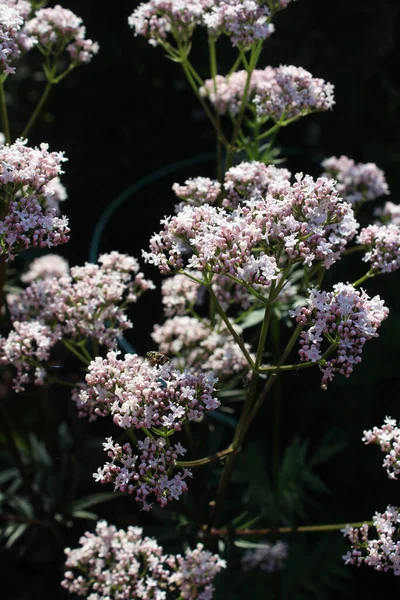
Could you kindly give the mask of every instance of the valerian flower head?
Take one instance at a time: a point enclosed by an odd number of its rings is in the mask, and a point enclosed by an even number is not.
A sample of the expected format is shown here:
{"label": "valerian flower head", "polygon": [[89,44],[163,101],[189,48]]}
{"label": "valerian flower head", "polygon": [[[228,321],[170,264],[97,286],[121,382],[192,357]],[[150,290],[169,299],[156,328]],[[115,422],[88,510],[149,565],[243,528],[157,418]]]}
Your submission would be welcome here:
{"label": "valerian flower head", "polygon": [[180,443],[173,445],[168,444],[164,437],[147,437],[142,441],[137,442],[138,453],[136,455],[129,443],[121,446],[110,437],[103,443],[104,449],[111,461],[106,463],[93,474],[95,481],[105,484],[114,483],[114,490],[134,495],[136,501],[142,505],[142,510],[148,511],[152,508],[151,500],[155,499],[161,507],[165,507],[168,502],[179,499],[181,495],[188,490],[186,479],[191,476],[190,470],[184,469],[174,474],[172,472],[176,464],[177,459],[185,454],[186,450]]}
{"label": "valerian flower head", "polygon": [[269,165],[256,161],[243,162],[228,169],[224,176],[224,184],[225,196],[222,205],[225,208],[235,209],[242,201],[257,197],[261,197],[267,194],[270,183],[279,183],[283,181],[290,181],[291,174],[286,168],[278,168],[274,165]]}
{"label": "valerian flower head", "polygon": [[357,566],[364,564],[370,566],[377,571],[386,572],[392,572],[396,576],[400,575],[400,552],[399,529],[400,518],[399,509],[393,506],[389,505],[384,513],[375,513],[373,520],[373,526],[376,531],[376,537],[370,540],[370,528],[366,523],[359,528],[354,528],[348,525],[342,530],[344,537],[347,537],[353,549],[343,556],[345,563]]}
{"label": "valerian flower head", "polygon": [[220,404],[214,395],[216,379],[209,373],[195,374],[187,371],[181,372],[170,363],[163,365],[153,365],[136,355],[125,355],[124,359],[119,359],[116,352],[110,351],[105,359],[98,357],[90,363],[86,377],[86,390],[81,392],[79,410],[83,411],[86,403],[88,413],[103,416],[111,414],[116,425],[123,428],[165,428],[169,430],[180,431],[185,420],[199,420],[205,412],[215,410]]}
{"label": "valerian flower head", "polygon": [[128,20],[128,24],[135,30],[135,36],[140,35],[148,38],[150,44],[154,46],[167,42],[169,35],[177,42],[184,43],[190,42],[195,27],[202,24],[205,11],[209,9],[214,3],[210,0],[151,0],[148,2],[139,4]]}
{"label": "valerian flower head", "polygon": [[211,36],[215,39],[224,34],[230,38],[232,45],[246,50],[250,48],[255,42],[264,40],[270,36],[274,31],[274,26],[269,22],[270,10],[255,0],[216,0],[209,11],[204,14],[203,20]]}
{"label": "valerian flower head", "polygon": [[16,370],[16,374],[13,381],[13,387],[16,392],[24,391],[26,384],[32,381],[37,385],[43,385],[46,377],[46,370],[41,365],[49,359],[51,349],[60,339],[60,331],[34,320],[26,322],[14,321],[12,330],[7,338],[0,337],[0,364],[7,365],[12,365]]}
{"label": "valerian flower head", "polygon": [[[200,544],[192,551],[189,547],[183,555],[168,555],[155,539],[144,536],[142,528],[130,526],[125,530],[120,530],[104,521],[98,521],[94,533],[86,532],[79,540],[80,547],[75,549],[65,548],[66,557],[64,579],[61,585],[71,593],[86,597],[92,600],[127,599],[166,600],[169,590],[184,599],[211,600],[213,591],[212,580],[227,564],[217,555],[213,555]],[[209,593],[205,595],[206,588]]]}
{"label": "valerian flower head", "polygon": [[23,19],[20,14],[19,11],[6,3],[2,3],[0,6],[0,75],[6,75],[15,73],[15,68],[13,64],[16,58],[18,58],[21,52],[18,41],[23,23]]}
{"label": "valerian flower head", "polygon": [[396,271],[400,268],[400,225],[391,223],[388,225],[371,225],[361,230],[357,240],[358,243],[366,247],[367,251],[362,260],[366,262],[370,263],[372,271],[376,273],[388,273]]}
{"label": "valerian flower head", "polygon": [[55,254],[47,254],[33,260],[30,264],[28,270],[21,276],[21,280],[25,283],[30,283],[38,279],[55,278],[61,277],[69,273],[69,265],[67,260],[60,256]]}
{"label": "valerian flower head", "polygon": [[[333,85],[319,78],[315,78],[307,71],[300,67],[283,65],[275,68],[269,66],[262,70],[256,69],[252,72],[248,93],[248,101],[254,104],[258,117],[262,122],[270,118],[277,122],[299,117],[315,112],[330,110],[334,104]],[[248,76],[246,71],[237,71],[225,77],[218,74],[215,79],[208,79],[199,91],[203,97],[208,97],[219,114],[230,113],[233,117],[239,112]]]}
{"label": "valerian flower head", "polygon": [[337,188],[342,197],[351,204],[356,204],[368,200],[374,200],[380,196],[389,194],[389,189],[386,181],[384,172],[374,163],[357,163],[353,160],[343,155],[338,158],[334,156],[326,159],[322,162],[322,166],[325,170],[324,175],[334,178],[337,182]]}
{"label": "valerian flower head", "polygon": [[367,444],[375,444],[380,446],[382,452],[386,453],[382,466],[385,468],[390,479],[398,479],[398,475],[400,474],[400,429],[396,421],[390,417],[386,417],[381,428],[375,427],[371,430],[365,430],[362,440]]}
{"label": "valerian flower head", "polygon": [[284,542],[279,541],[272,543],[264,542],[254,549],[250,549],[245,552],[242,558],[241,563],[244,570],[258,569],[270,573],[278,571],[284,568],[288,555],[288,545]]}
{"label": "valerian flower head", "polygon": [[117,337],[132,326],[126,315],[125,308],[127,304],[136,302],[143,292],[154,287],[153,283],[145,278],[139,270],[139,264],[135,258],[115,252],[99,256],[99,265],[87,263],[83,266],[72,267],[69,273],[60,277],[47,278],[34,281],[10,306],[10,311],[14,319],[24,320],[37,319],[44,324],[59,328],[64,337],[71,338],[76,341],[91,338],[108,347],[116,347]]}
{"label": "valerian flower head", "polygon": [[289,66],[281,66],[275,69],[275,80],[265,81],[259,85],[254,101],[258,116],[271,118],[276,122],[306,115],[313,112],[325,111],[331,109],[334,103],[334,86],[319,78],[315,78],[307,71],[301,67]]}
{"label": "valerian flower head", "polygon": [[25,27],[25,31],[36,40],[37,44],[44,55],[58,56],[65,50],[69,53],[71,62],[73,66],[89,62],[99,49],[98,43],[85,38],[86,30],[82,23],[82,19],[74,14],[73,12],[58,5],[51,8],[43,8],[36,11],[35,16],[26,23]]}
{"label": "valerian flower head", "polygon": [[172,570],[172,574],[170,578],[171,589],[177,589],[180,595],[183,600],[212,600],[214,589],[212,583],[216,575],[224,568],[226,568],[226,562],[217,555],[210,552],[204,549],[204,545],[199,543],[194,550],[187,548],[184,555],[173,555],[167,558],[167,563]]}
{"label": "valerian flower head", "polygon": [[[328,382],[333,380],[336,373],[349,377],[355,365],[361,362],[361,355],[366,341],[378,336],[377,331],[383,320],[387,318],[389,311],[384,305],[384,301],[378,296],[371,298],[363,291],[358,291],[352,285],[340,283],[335,285],[332,292],[321,291],[316,289],[311,289],[306,307],[299,307],[290,313],[301,323],[307,328],[301,332],[299,356],[302,362],[308,361],[317,362],[322,373],[322,388],[326,389]],[[329,356],[324,357],[323,343],[325,339],[326,350],[332,346]]]}
{"label": "valerian flower head", "polygon": [[218,182],[207,177],[197,177],[188,179],[183,185],[176,183],[175,182],[172,188],[178,198],[182,200],[175,208],[175,212],[179,212],[187,204],[194,206],[199,206],[205,203],[214,205],[221,192],[221,184]]}
{"label": "valerian flower head", "polygon": [[396,204],[388,200],[383,206],[375,209],[374,215],[378,217],[380,224],[388,225],[389,224],[400,226],[400,204]]}

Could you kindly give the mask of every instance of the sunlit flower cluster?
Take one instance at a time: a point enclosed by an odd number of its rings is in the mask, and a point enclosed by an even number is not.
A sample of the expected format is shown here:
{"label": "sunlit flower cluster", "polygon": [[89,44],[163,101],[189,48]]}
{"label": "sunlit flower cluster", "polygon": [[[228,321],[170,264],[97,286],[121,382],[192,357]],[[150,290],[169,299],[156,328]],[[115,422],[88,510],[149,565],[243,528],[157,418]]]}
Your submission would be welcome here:
{"label": "sunlit flower cluster", "polygon": [[105,359],[98,357],[90,363],[86,377],[86,389],[80,393],[80,410],[83,411],[86,403],[88,413],[103,416],[111,414],[116,425],[123,428],[165,428],[169,430],[179,431],[182,427],[184,420],[199,420],[205,412],[217,409],[220,403],[214,396],[216,379],[210,374],[194,374],[190,372],[181,372],[170,364],[154,365],[136,355],[125,355],[124,359],[119,359],[116,352],[110,351]]}
{"label": "sunlit flower cluster", "polygon": [[178,198],[179,198],[183,201],[175,208],[176,212],[182,209],[186,203],[195,206],[199,206],[205,203],[214,205],[221,191],[221,184],[218,182],[207,177],[197,177],[188,179],[183,185],[176,183],[172,186],[172,188]]}
{"label": "sunlit flower cluster", "polygon": [[[299,356],[302,362],[306,361],[317,362],[322,373],[322,388],[326,389],[328,382],[333,380],[336,373],[349,377],[355,365],[361,362],[361,355],[366,341],[378,336],[377,331],[383,320],[387,318],[389,310],[384,306],[384,302],[378,295],[371,299],[365,292],[356,290],[352,285],[340,283],[335,285],[332,292],[321,291],[317,289],[311,289],[306,307],[299,307],[292,312],[298,323],[302,323],[306,329],[301,332]],[[323,346],[326,348],[326,355]]]}
{"label": "sunlit flower cluster", "polygon": [[399,529],[400,518],[399,509],[389,505],[384,513],[375,513],[373,520],[373,526],[376,531],[376,538],[369,539],[370,531],[369,525],[365,524],[358,528],[354,528],[348,525],[342,531],[344,536],[348,538],[352,548],[343,558],[346,564],[358,566],[365,564],[371,567],[377,571],[387,572],[392,571],[394,575],[400,575],[400,552]]}
{"label": "sunlit flower cluster", "polygon": [[386,454],[382,466],[385,468],[390,479],[398,479],[398,475],[400,474],[400,429],[397,424],[396,420],[386,416],[384,423],[381,428],[375,427],[371,430],[365,430],[362,440],[367,444],[375,444],[380,446],[381,450]]}
{"label": "sunlit flower cluster", "polygon": [[149,43],[154,46],[165,43],[169,35],[184,43],[189,41],[196,26],[202,24],[205,11],[209,9],[213,3],[211,0],[189,0],[184,2],[173,0],[152,0],[140,4],[131,15],[128,20],[128,24],[134,29],[136,35],[140,35],[149,39]]}
{"label": "sunlit flower cluster", "polygon": [[23,24],[23,20],[19,12],[14,8],[6,3],[2,3],[0,6],[0,73],[6,75],[15,73],[15,67],[13,67],[13,62],[20,54],[20,49],[18,43],[20,31]]}
{"label": "sunlit flower cluster", "polygon": [[[315,78],[307,71],[300,67],[283,65],[277,68],[267,67],[262,70],[254,70],[251,76],[248,94],[249,101],[254,103],[259,119],[271,118],[275,121],[284,120],[302,116],[314,112],[329,110],[334,105],[333,85],[319,78]],[[201,96],[208,97],[218,113],[223,114],[228,112],[234,117],[239,111],[244,93],[247,77],[247,71],[237,71],[225,77],[218,74],[215,79],[208,79],[200,90]]]}
{"label": "sunlit flower cluster", "polygon": [[245,201],[232,212],[205,204],[199,207],[185,206],[177,215],[163,220],[164,230],[150,239],[150,252],[143,252],[144,259],[157,266],[163,274],[185,269],[230,276],[246,284],[256,284],[268,286],[277,278],[279,270],[274,256],[284,250],[291,261],[296,261],[311,265],[313,261],[321,261],[327,269],[338,259],[348,243],[355,235],[358,227],[351,206],[339,199],[334,180],[320,178],[315,181],[309,176],[297,174],[293,185],[285,179],[270,183],[266,196]]}
{"label": "sunlit flower cluster", "polygon": [[82,19],[74,14],[73,12],[58,5],[51,8],[43,8],[36,11],[35,16],[25,24],[25,31],[37,42],[44,53],[56,56],[60,54],[66,49],[70,56],[71,62],[74,66],[84,63],[88,63],[98,51],[99,47],[98,43],[85,38],[86,30],[82,23]]}
{"label": "sunlit flower cluster", "polygon": [[400,268],[400,226],[392,223],[388,225],[371,225],[361,230],[357,239],[358,243],[366,247],[367,251],[363,258],[364,262],[370,263],[372,270],[377,273],[388,273],[396,271]]}
{"label": "sunlit flower cluster", "polygon": [[248,549],[244,554],[241,561],[242,566],[244,570],[258,569],[271,573],[275,572],[284,568],[288,555],[288,545],[284,542],[279,541],[272,543],[264,542],[254,549]]}
{"label": "sunlit flower cluster", "polygon": [[114,347],[117,342],[116,338],[125,330],[132,326],[125,313],[126,305],[137,301],[138,297],[145,291],[154,287],[151,281],[145,279],[143,273],[139,272],[139,264],[135,258],[115,252],[99,256],[99,265],[87,263],[83,266],[72,267],[69,274],[61,276],[33,281],[24,291],[22,295],[16,297],[10,307],[10,311],[14,319],[25,320],[37,320],[61,331],[62,336],[78,341],[89,337],[109,347]]}
{"label": "sunlit flower cluster", "polygon": [[269,22],[270,10],[255,0],[218,0],[212,4],[211,10],[205,13],[203,20],[212,37],[216,38],[225,33],[230,39],[233,46],[237,46],[246,49],[256,42],[264,40],[274,32],[274,26]]}
{"label": "sunlit flower cluster", "polygon": [[261,197],[267,194],[270,183],[279,183],[285,180],[289,181],[291,177],[291,173],[285,168],[279,168],[274,165],[269,165],[256,161],[243,162],[228,169],[224,176],[224,187],[225,193],[222,205],[223,207],[233,209],[244,200],[248,200],[255,197]]}
{"label": "sunlit flower cluster", "polygon": [[69,265],[67,260],[60,256],[55,254],[47,254],[33,260],[30,264],[28,270],[21,276],[21,280],[25,283],[30,283],[39,279],[53,278],[61,277],[69,273]]}
{"label": "sunlit flower cluster", "polygon": [[347,202],[354,204],[369,200],[374,200],[380,196],[389,194],[389,191],[384,172],[374,163],[355,163],[354,160],[343,155],[338,158],[334,156],[326,159],[322,162],[322,167],[327,171],[323,174],[337,180],[337,188],[339,192]]}
{"label": "sunlit flower cluster", "polygon": [[64,579],[61,585],[70,592],[94,600],[125,599],[142,598],[148,600],[165,600],[168,592],[175,592],[172,598],[211,600],[213,593],[212,580],[226,565],[225,561],[205,549],[201,543],[193,549],[187,548],[184,555],[168,555],[155,539],[144,536],[142,528],[130,526],[125,530],[120,530],[104,521],[98,521],[94,533],[86,532],[79,540],[80,545],[77,549],[65,548],[66,557]]}
{"label": "sunlit flower cluster", "polygon": [[275,69],[275,79],[267,80],[258,86],[257,95],[253,98],[259,118],[271,118],[275,121],[286,120],[306,115],[312,112],[325,111],[331,109],[334,103],[334,86],[319,78],[315,78],[302,67],[290,66],[281,66]]}
{"label": "sunlit flower cluster", "polygon": [[273,25],[269,23],[270,10],[255,0],[218,0],[214,2],[210,0],[191,0],[183,2],[175,0],[151,0],[139,5],[131,15],[128,20],[129,25],[134,29],[136,35],[141,35],[147,38],[152,46],[167,44],[169,37],[173,38],[178,45],[189,43],[195,28],[200,25],[207,27],[209,34],[215,39],[224,34],[229,37],[233,45],[246,49],[257,41],[266,39],[274,30]]}

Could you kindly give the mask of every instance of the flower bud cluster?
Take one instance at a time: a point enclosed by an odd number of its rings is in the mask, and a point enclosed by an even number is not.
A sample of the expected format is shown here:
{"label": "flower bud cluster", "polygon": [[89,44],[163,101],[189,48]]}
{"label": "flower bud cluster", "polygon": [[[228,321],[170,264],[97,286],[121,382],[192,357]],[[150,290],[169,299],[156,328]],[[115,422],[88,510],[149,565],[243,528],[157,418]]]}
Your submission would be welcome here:
{"label": "flower bud cluster", "polygon": [[52,254],[48,254],[35,259],[30,263],[29,268],[21,277],[21,280],[25,283],[31,283],[36,280],[61,277],[69,273],[69,268],[68,261],[58,255]]}
{"label": "flower bud cluster", "polygon": [[353,160],[343,155],[338,158],[334,156],[326,159],[321,163],[326,172],[323,174],[337,180],[337,188],[339,192],[348,203],[354,204],[368,200],[374,200],[380,196],[389,194],[389,191],[384,172],[374,163],[357,163]]}
{"label": "flower bud cluster", "polygon": [[73,12],[58,5],[51,8],[43,8],[36,11],[35,16],[26,23],[25,30],[38,44],[44,54],[58,56],[66,49],[70,56],[72,65],[76,66],[83,63],[88,63],[98,51],[99,47],[98,43],[85,38],[86,30],[82,23],[82,19],[74,14]]}
{"label": "flower bud cluster", "polygon": [[210,11],[205,13],[203,19],[204,23],[208,29],[209,33],[213,38],[217,38],[223,34],[227,35],[230,39],[233,46],[237,46],[245,50],[250,48],[255,42],[264,40],[270,36],[274,31],[274,26],[269,22],[270,10],[255,0],[217,0],[212,6]]}
{"label": "flower bud cluster", "polygon": [[175,207],[175,212],[181,211],[186,203],[196,207],[206,203],[214,205],[223,190],[222,207],[233,210],[243,201],[251,198],[264,196],[268,192],[268,188],[271,183],[279,183],[285,180],[290,180],[291,174],[287,169],[265,164],[257,161],[250,162],[244,162],[232,167],[225,172],[223,186],[218,181],[203,177],[197,177],[186,180],[184,185],[174,184],[172,189],[178,197],[185,201]]}
{"label": "flower bud cluster", "polygon": [[158,266],[162,274],[186,268],[192,270],[234,277],[244,283],[268,286],[277,278],[279,271],[275,257],[285,251],[291,261],[304,263],[309,266],[314,261],[321,261],[324,267],[328,268],[339,259],[348,242],[356,234],[358,226],[351,206],[338,197],[334,181],[322,177],[314,181],[312,177],[299,173],[293,186],[285,179],[270,183],[265,197],[255,197],[245,201],[232,212],[205,204],[198,207],[186,206],[175,216],[163,219],[164,230],[150,239],[150,252],[143,252],[144,259]]}
{"label": "flower bud cluster", "polygon": [[[206,319],[199,320],[188,316],[176,316],[167,320],[161,325],[155,325],[153,329],[152,338],[158,344],[160,352],[172,357],[173,363],[181,366],[185,365],[197,373],[213,371],[221,382],[234,374],[247,372],[249,368],[248,364],[242,352],[224,325],[218,327],[212,326],[211,322]],[[237,324],[235,328],[237,334],[241,336],[242,330]],[[247,350],[251,353],[250,345],[245,344]]]}
{"label": "flower bud cluster", "polygon": [[150,0],[149,2],[141,3],[130,16],[128,20],[129,25],[135,30],[135,35],[141,35],[147,38],[152,46],[167,44],[170,35],[179,44],[187,44],[190,40],[197,25],[207,27],[209,34],[215,39],[222,35],[226,35],[230,38],[232,45],[247,49],[255,42],[266,39],[275,29],[269,22],[270,10],[255,0],[218,0],[214,2],[210,0],[192,0],[181,2],[174,0]]}
{"label": "flower bud cluster", "polygon": [[[355,365],[361,362],[361,354],[366,341],[378,336],[377,331],[383,320],[387,318],[389,311],[384,305],[384,301],[378,296],[371,298],[363,291],[358,291],[352,285],[340,283],[335,285],[332,292],[320,291],[316,289],[311,289],[306,307],[299,307],[291,312],[298,323],[302,323],[307,329],[301,332],[299,356],[301,361],[319,362],[319,367],[323,375],[322,380],[322,388],[326,389],[328,382],[333,380],[336,373],[349,377]],[[323,343],[326,339],[332,347],[330,352],[335,352],[334,357],[328,356],[324,357]]]}
{"label": "flower bud cluster", "polygon": [[187,469],[172,474],[177,459],[187,452],[180,443],[170,445],[168,439],[163,437],[146,437],[143,441],[139,440],[137,444],[138,454],[134,454],[131,445],[128,443],[121,446],[109,437],[103,445],[111,462],[107,462],[93,474],[95,481],[104,484],[113,482],[115,491],[132,494],[137,502],[142,505],[142,510],[149,511],[153,505],[147,501],[154,496],[160,507],[165,507],[170,501],[179,499],[188,489],[185,479],[191,476],[191,471]]}
{"label": "flower bud cluster", "polygon": [[388,273],[396,271],[400,268],[400,226],[392,223],[388,225],[371,225],[361,230],[357,240],[358,243],[366,247],[367,251],[362,260],[366,262],[370,263],[372,270],[377,273]]}
{"label": "flower bud cluster", "polygon": [[218,182],[207,177],[196,177],[194,178],[190,178],[182,185],[175,182],[172,188],[177,197],[183,201],[175,207],[175,212],[179,212],[187,204],[194,206],[199,206],[206,203],[214,205],[221,191],[221,184]]}
{"label": "flower bud cluster", "polygon": [[[153,283],[145,279],[142,273],[138,272],[139,266],[135,258],[115,252],[99,256],[100,265],[86,264],[85,266],[72,268],[69,274],[60,274],[66,269],[66,265],[59,262],[56,266],[57,276],[50,276],[54,263],[46,256],[25,275],[32,282],[21,294],[9,295],[9,307],[13,322],[13,329],[7,338],[0,338],[2,351],[0,357],[17,368],[15,386],[19,389],[21,372],[19,365],[20,360],[25,360],[26,348],[37,347],[36,331],[41,331],[40,346],[46,347],[46,355],[42,359],[47,361],[49,349],[61,339],[70,339],[76,343],[84,341],[89,338],[108,347],[115,347],[118,335],[132,326],[125,313],[126,305],[137,300],[141,293],[153,287]],[[23,338],[18,334],[22,325],[26,328]],[[43,355],[36,355],[36,364],[41,361]],[[25,375],[22,383],[28,382]],[[40,364],[43,374],[45,368]],[[13,350],[9,351],[10,343]]]}
{"label": "flower bud cluster", "polygon": [[[313,112],[329,110],[334,105],[333,85],[319,78],[315,78],[307,71],[300,67],[282,65],[276,68],[268,67],[262,70],[254,70],[251,77],[248,95],[249,102],[254,103],[259,119],[272,118],[275,122],[305,115]],[[208,79],[199,91],[203,97],[208,97],[217,112],[222,115],[228,113],[235,117],[239,112],[247,80],[247,71],[237,71],[225,77],[218,74],[215,79]]]}
{"label": "flower bud cluster", "polygon": [[91,338],[108,347],[116,347],[116,338],[132,326],[125,313],[125,305],[136,302],[143,292],[154,287],[152,282],[145,279],[143,273],[139,272],[139,264],[135,258],[115,252],[99,256],[99,265],[87,263],[83,266],[71,267],[70,274],[57,278],[47,278],[34,281],[10,306],[10,312],[14,319],[25,320],[38,320],[43,323],[59,329],[63,337],[69,337],[76,341]]}
{"label": "flower bud cluster", "polygon": [[400,518],[399,509],[389,505],[383,514],[375,513],[373,520],[373,526],[376,530],[376,539],[369,539],[370,527],[366,524],[358,528],[354,528],[348,525],[342,530],[344,537],[348,538],[352,548],[343,558],[346,564],[358,566],[365,564],[371,567],[377,571],[386,572],[392,571],[394,575],[400,575],[400,553],[399,528]]}
{"label": "flower bud cluster", "polygon": [[302,67],[290,66],[281,66],[275,69],[275,80],[265,81],[259,86],[254,101],[259,118],[272,118],[275,122],[288,120],[315,112],[330,110],[334,104],[334,86],[319,78],[315,78]]}
{"label": "flower bud cluster", "polygon": [[265,542],[254,550],[252,549],[247,550],[244,554],[241,561],[242,566],[245,571],[257,568],[268,573],[272,573],[284,568],[288,555],[288,545],[284,542],[278,541],[274,543]]}
{"label": "flower bud cluster", "polygon": [[23,20],[18,10],[7,3],[2,3],[0,6],[0,75],[6,75],[15,73],[15,67],[12,66],[14,61],[20,54],[20,48],[18,42],[21,29],[23,25]]}
{"label": "flower bud cluster", "polygon": [[53,330],[52,328],[37,321],[30,321],[24,322],[14,321],[12,330],[7,338],[0,337],[0,364],[5,365],[12,365],[16,370],[16,374],[13,381],[13,387],[16,392],[22,392],[28,382],[32,381],[37,385],[43,385],[47,373],[41,364],[49,359],[51,349],[57,342],[60,338],[60,334],[59,330]]}
{"label": "flower bud cluster", "polygon": [[109,351],[106,359],[98,357],[90,363],[86,377],[86,389],[80,393],[80,411],[87,410],[88,414],[100,416],[112,415],[115,424],[122,428],[148,429],[155,428],[166,428],[167,430],[180,431],[185,420],[199,420],[205,412],[215,410],[220,404],[214,395],[216,379],[209,373],[194,374],[190,372],[180,372],[169,363],[164,365],[153,365],[137,356],[128,354],[120,360],[116,351]]}
{"label": "flower bud cluster", "polygon": [[0,237],[3,254],[7,254],[7,259],[12,261],[17,253],[32,246],[43,247],[51,247],[66,243],[69,239],[68,220],[64,217],[57,217],[58,197],[57,187],[59,183],[58,176],[62,173],[61,166],[62,162],[66,160],[61,152],[48,152],[48,144],[41,144],[39,148],[32,148],[28,146],[26,140],[19,139],[12,145],[5,144],[0,147],[0,188],[5,201],[5,213],[0,223]]}
{"label": "flower bud cluster", "polygon": [[130,526],[125,530],[120,530],[104,521],[98,521],[94,533],[87,532],[79,539],[80,547],[75,549],[65,548],[66,557],[64,579],[61,585],[71,593],[97,600],[145,598],[149,600],[166,600],[168,592],[175,592],[172,598],[211,600],[213,593],[212,580],[226,565],[224,560],[204,549],[203,544],[198,544],[194,550],[188,548],[184,555],[168,555],[155,539],[143,535],[143,530],[139,527]]}
{"label": "flower bud cluster", "polygon": [[371,430],[365,430],[362,440],[367,444],[373,444],[380,445],[381,450],[386,454],[382,466],[385,468],[390,479],[399,479],[397,477],[400,473],[400,429],[397,424],[396,420],[386,417],[381,428],[375,427]]}
{"label": "flower bud cluster", "polygon": [[184,555],[172,555],[168,557],[167,563],[171,568],[173,572],[170,579],[171,589],[175,589],[181,594],[180,597],[184,600],[212,600],[214,589],[212,583],[217,574],[226,566],[226,562],[219,557],[220,556],[204,549],[204,545],[199,543],[195,549],[187,548]]}

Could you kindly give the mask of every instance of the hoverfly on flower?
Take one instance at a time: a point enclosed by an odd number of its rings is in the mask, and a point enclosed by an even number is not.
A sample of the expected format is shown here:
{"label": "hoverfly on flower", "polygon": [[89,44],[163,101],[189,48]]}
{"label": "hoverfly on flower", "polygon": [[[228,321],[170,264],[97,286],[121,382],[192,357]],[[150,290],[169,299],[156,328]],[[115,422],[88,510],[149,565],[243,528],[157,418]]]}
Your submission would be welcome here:
{"label": "hoverfly on flower", "polygon": [[170,360],[167,356],[163,354],[156,351],[148,351],[146,355],[150,361],[153,366],[158,365],[163,365],[167,364]]}

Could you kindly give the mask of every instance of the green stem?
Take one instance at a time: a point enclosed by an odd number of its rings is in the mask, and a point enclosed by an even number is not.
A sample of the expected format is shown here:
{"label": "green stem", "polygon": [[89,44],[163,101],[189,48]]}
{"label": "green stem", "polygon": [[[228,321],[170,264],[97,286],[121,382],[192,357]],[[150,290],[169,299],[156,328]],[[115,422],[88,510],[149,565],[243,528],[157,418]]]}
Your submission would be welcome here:
{"label": "green stem", "polygon": [[359,279],[355,281],[352,285],[355,287],[357,287],[363,283],[370,278],[374,277],[376,274],[371,268],[366,274]]}
{"label": "green stem", "polygon": [[260,135],[258,139],[259,141],[269,136],[274,133],[276,133],[280,128],[285,127],[295,121],[298,120],[299,116],[295,116],[285,121],[278,121],[275,125],[265,132],[264,132]]}
{"label": "green stem", "polygon": [[86,365],[86,366],[90,364],[91,360],[88,360],[82,353],[77,350],[73,343],[67,340],[63,339],[62,342],[65,347],[72,353],[82,362]]}
{"label": "green stem", "polygon": [[21,134],[21,138],[26,138],[30,132],[33,126],[45,103],[48,97],[53,84],[51,81],[47,81],[46,86],[40,99],[26,126]]}
{"label": "green stem", "polygon": [[247,76],[237,119],[236,119],[229,149],[227,157],[227,168],[232,167],[234,153],[234,149],[237,137],[241,127],[244,115],[248,102],[248,96],[250,87],[251,79],[253,72],[256,67],[262,48],[262,43],[260,42],[251,48],[251,54],[247,72]]}
{"label": "green stem", "polygon": [[229,143],[226,139],[223,133],[206,103],[203,98],[200,94],[197,86],[192,74],[192,65],[189,69],[189,62],[187,58],[181,62],[184,71],[190,85],[196,97],[202,106],[214,128],[217,134],[218,139],[220,139],[221,143],[228,147]]}
{"label": "green stem", "polygon": [[221,317],[227,328],[240,348],[248,363],[251,369],[254,370],[255,364],[248,351],[246,348],[243,340],[235,330],[230,321],[230,320],[221,306],[211,286],[211,283],[206,285],[206,286],[216,310]]}
{"label": "green stem", "polygon": [[[213,528],[208,532],[212,535],[221,536],[256,536],[281,533],[302,533],[311,532],[334,531],[344,529],[348,525],[355,528],[359,528],[365,524],[369,526],[373,526],[373,521],[362,521],[360,522],[333,524],[315,525],[308,526],[288,527],[267,528],[255,529],[221,529]],[[208,526],[204,525],[202,529],[206,530]]]}
{"label": "green stem", "polygon": [[226,449],[212,455],[197,460],[191,461],[175,461],[176,466],[181,467],[194,467],[203,466],[207,464],[221,460],[235,451],[230,447]]}
{"label": "green stem", "polygon": [[3,131],[5,138],[6,143],[9,144],[11,143],[11,137],[10,133],[9,124],[8,114],[6,101],[4,87],[5,77],[1,75],[0,80],[0,110],[2,126]]}

